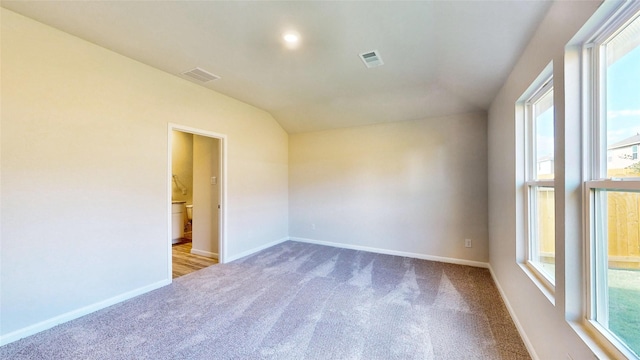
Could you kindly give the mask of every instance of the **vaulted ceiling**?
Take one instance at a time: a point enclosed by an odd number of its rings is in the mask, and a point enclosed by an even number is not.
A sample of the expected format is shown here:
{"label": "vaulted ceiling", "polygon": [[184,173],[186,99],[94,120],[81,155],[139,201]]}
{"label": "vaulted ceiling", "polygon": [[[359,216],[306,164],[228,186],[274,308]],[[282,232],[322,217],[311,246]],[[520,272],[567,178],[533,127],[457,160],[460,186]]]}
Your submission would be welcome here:
{"label": "vaulted ceiling", "polygon": [[[198,84],[269,111],[289,134],[386,122],[410,120],[460,113],[486,110],[550,5],[548,1],[492,1],[336,1],[42,1],[1,1],[4,7],[181,78],[181,72],[198,67],[218,75],[222,79]],[[367,68],[358,54],[377,49],[384,63],[381,67]],[[289,30],[300,34],[300,43],[294,48],[286,46],[281,36]]]}

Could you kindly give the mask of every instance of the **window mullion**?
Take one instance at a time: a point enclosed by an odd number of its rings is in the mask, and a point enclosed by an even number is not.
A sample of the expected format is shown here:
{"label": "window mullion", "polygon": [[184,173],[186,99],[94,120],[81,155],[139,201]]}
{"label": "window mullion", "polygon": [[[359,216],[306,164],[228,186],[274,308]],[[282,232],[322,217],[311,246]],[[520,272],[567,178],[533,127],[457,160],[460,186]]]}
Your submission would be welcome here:
{"label": "window mullion", "polygon": [[555,185],[555,180],[531,180],[526,182],[526,184],[529,186],[544,187],[548,187],[553,188]]}
{"label": "window mullion", "polygon": [[628,180],[618,180],[605,179],[601,180],[597,180],[587,181],[586,184],[589,187],[595,189],[613,190],[626,191],[640,191],[640,180],[634,180],[636,179]]}
{"label": "window mullion", "polygon": [[598,322],[608,328],[609,320],[609,314],[608,279],[607,275],[608,263],[608,243],[607,239],[606,192],[594,188],[594,205],[596,205],[594,211],[594,239],[598,240],[593,243],[595,259],[594,257],[595,272],[594,274],[596,287],[595,298],[596,303],[595,305],[596,313],[595,315]]}
{"label": "window mullion", "polygon": [[538,226],[537,222],[539,221],[538,216],[539,213],[538,208],[538,199],[536,195],[537,186],[533,185],[529,185],[528,188],[529,192],[530,206],[530,214],[529,219],[530,225],[528,246],[528,261],[538,258],[537,243],[536,239],[539,239],[538,232]]}
{"label": "window mullion", "polygon": [[597,46],[593,52],[594,69],[595,73],[594,94],[595,97],[593,102],[595,107],[595,138],[594,159],[595,168],[594,179],[607,179],[607,141],[606,137],[607,131],[607,120],[606,71],[603,71],[604,61],[606,55],[604,46]]}

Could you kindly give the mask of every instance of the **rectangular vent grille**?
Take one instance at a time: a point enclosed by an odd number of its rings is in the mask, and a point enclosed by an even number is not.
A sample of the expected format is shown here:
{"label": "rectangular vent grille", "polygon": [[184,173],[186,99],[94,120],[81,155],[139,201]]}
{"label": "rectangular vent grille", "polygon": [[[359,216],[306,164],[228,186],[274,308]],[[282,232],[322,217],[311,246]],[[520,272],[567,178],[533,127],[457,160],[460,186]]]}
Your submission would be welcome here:
{"label": "rectangular vent grille", "polygon": [[359,55],[361,59],[368,68],[371,68],[379,66],[384,64],[377,50],[373,50],[373,51],[366,52],[359,54]]}
{"label": "rectangular vent grille", "polygon": [[207,71],[197,67],[193,69],[188,71],[183,72],[182,75],[184,75],[203,83],[211,81],[220,79],[220,76],[207,72]]}

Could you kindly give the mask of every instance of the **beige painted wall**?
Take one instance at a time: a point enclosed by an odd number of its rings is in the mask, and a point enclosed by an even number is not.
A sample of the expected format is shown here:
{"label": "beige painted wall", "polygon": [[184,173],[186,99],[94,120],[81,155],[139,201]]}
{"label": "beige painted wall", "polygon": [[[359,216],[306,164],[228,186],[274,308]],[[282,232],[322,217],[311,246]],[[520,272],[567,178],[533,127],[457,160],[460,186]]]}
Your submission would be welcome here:
{"label": "beige painted wall", "polygon": [[268,113],[169,74],[162,72],[9,11],[1,9],[1,80],[2,91],[1,170],[1,306],[1,336],[21,334],[29,326],[42,326],[78,315],[135,293],[147,291],[170,281],[169,262],[169,137],[168,124],[173,123],[227,135],[227,256],[232,257],[286,237],[288,232],[288,136]]}
{"label": "beige painted wall", "polygon": [[[496,278],[529,342],[539,359],[567,359],[569,354],[572,359],[593,359],[594,355],[568,324],[564,317],[570,318],[577,301],[582,301],[580,291],[576,295],[574,290],[581,287],[582,279],[566,281],[565,258],[581,258],[581,246],[573,247],[567,241],[567,234],[578,239],[581,232],[581,225],[573,221],[581,216],[566,199],[580,197],[580,184],[575,182],[575,174],[580,172],[579,144],[565,147],[565,136],[579,139],[579,116],[565,119],[564,70],[564,47],[601,3],[597,1],[561,2],[554,3],[491,106],[489,113],[489,205],[490,263]],[[523,203],[524,166],[517,166],[519,160],[524,158],[524,134],[522,126],[516,126],[515,113],[515,103],[551,60],[554,67],[554,87],[556,150],[555,172],[556,176],[556,278],[555,305],[551,303],[535,285],[518,264],[524,257]],[[572,265],[570,272],[579,271],[580,265]],[[566,169],[573,169],[574,174],[569,174]],[[565,254],[565,247],[573,249]]]}
{"label": "beige painted wall", "polygon": [[172,174],[178,175],[178,181],[186,190],[186,195],[179,186],[177,186],[173,179],[171,180],[172,200],[179,201],[186,201],[187,204],[193,204],[193,134],[177,131],[172,131],[172,170]]}
{"label": "beige painted wall", "polygon": [[[193,135],[193,166],[194,182],[193,191],[194,195],[193,199],[192,252],[199,255],[214,257],[218,256],[219,213],[218,209],[220,184],[219,179],[219,140],[207,137],[197,135]],[[216,177],[216,185],[211,184],[211,177]]]}
{"label": "beige painted wall", "polygon": [[[466,114],[446,117],[290,135],[289,146],[289,195],[290,237],[425,255],[488,262],[487,203],[486,114]],[[464,238],[473,239],[473,248],[464,248]]]}

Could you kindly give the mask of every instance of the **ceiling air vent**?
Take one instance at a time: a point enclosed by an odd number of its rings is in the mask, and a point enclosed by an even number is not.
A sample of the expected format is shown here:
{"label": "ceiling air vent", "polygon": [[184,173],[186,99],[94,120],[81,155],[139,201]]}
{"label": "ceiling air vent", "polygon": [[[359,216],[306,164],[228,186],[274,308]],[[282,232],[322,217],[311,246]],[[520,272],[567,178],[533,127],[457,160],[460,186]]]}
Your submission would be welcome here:
{"label": "ceiling air vent", "polygon": [[384,64],[377,50],[372,50],[374,51],[371,51],[359,54],[360,57],[364,63],[368,68],[371,68],[379,66]]}
{"label": "ceiling air vent", "polygon": [[183,72],[182,75],[184,75],[203,83],[211,81],[220,79],[221,77],[211,73],[207,72],[207,71],[197,67],[193,69],[188,71]]}

